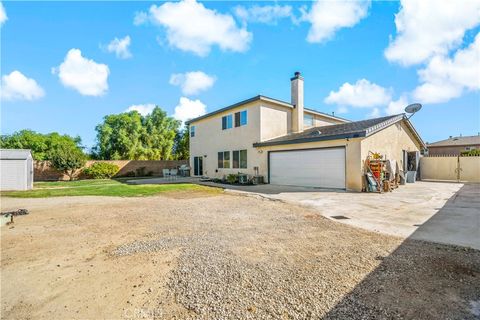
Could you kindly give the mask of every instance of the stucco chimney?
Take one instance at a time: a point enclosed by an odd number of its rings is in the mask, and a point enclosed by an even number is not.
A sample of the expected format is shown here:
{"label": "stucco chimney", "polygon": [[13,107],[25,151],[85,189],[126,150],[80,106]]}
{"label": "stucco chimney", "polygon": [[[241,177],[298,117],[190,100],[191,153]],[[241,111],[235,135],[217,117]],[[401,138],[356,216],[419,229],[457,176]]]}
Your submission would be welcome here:
{"label": "stucco chimney", "polygon": [[299,72],[295,72],[294,76],[291,80],[291,103],[294,107],[292,114],[292,132],[299,132],[303,131],[304,123],[304,82],[303,78]]}

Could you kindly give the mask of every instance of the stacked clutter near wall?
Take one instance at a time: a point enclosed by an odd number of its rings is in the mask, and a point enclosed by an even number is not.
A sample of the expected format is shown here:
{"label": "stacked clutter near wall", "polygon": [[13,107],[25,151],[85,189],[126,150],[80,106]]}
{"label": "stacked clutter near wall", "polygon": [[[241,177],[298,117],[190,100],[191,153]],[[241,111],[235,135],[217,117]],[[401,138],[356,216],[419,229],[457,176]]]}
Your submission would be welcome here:
{"label": "stacked clutter near wall", "polygon": [[364,166],[365,170],[364,181],[364,191],[369,192],[376,192],[380,193],[393,191],[393,189],[397,188],[400,182],[400,171],[397,162],[394,160],[388,160],[378,153],[369,152]]}

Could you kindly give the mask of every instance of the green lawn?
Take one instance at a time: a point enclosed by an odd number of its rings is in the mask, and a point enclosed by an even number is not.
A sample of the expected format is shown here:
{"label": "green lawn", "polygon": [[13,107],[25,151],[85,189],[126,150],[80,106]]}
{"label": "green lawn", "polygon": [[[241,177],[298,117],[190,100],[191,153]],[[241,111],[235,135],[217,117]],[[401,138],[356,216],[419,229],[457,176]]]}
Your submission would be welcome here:
{"label": "green lawn", "polygon": [[72,196],[116,196],[125,197],[148,196],[156,195],[163,192],[182,191],[200,191],[212,193],[220,192],[218,188],[213,188],[191,184],[175,184],[153,185],[128,185],[118,180],[88,180],[70,181],[48,182],[38,182],[34,184],[34,189],[26,191],[16,191],[2,192],[1,196],[24,198],[40,198],[49,197]]}

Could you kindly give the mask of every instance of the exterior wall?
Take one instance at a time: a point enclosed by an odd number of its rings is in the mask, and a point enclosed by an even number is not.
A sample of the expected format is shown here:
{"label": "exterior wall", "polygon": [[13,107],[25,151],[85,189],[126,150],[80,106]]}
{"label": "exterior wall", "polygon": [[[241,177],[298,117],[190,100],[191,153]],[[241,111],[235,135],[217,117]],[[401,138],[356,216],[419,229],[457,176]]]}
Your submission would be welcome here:
{"label": "exterior wall", "polygon": [[468,146],[465,145],[461,146],[453,146],[435,147],[429,146],[428,149],[428,154],[431,155],[443,155],[447,156],[452,155],[460,155],[461,152],[468,151],[467,149],[466,151],[466,147],[468,147],[476,149],[480,149],[480,145],[470,145]]}
{"label": "exterior wall", "polygon": [[361,151],[360,146],[361,139],[341,139],[337,140],[323,141],[306,143],[272,146],[262,147],[258,148],[258,153],[260,158],[259,167],[259,174],[265,177],[265,180],[268,181],[268,152],[271,151],[290,150],[309,149],[332,147],[345,147],[346,153],[346,188],[350,191],[361,191],[362,187],[362,174],[360,156]]}
{"label": "exterior wall", "polygon": [[30,170],[28,170],[28,159],[0,159],[0,190],[4,191],[11,190],[25,190],[30,189],[28,182],[28,177],[30,174]]}
{"label": "exterior wall", "polygon": [[444,180],[474,182],[480,182],[480,157],[476,156],[468,157],[446,156],[435,156],[433,157],[423,157],[420,159],[421,173],[421,178],[428,180]]}
{"label": "exterior wall", "polygon": [[379,153],[387,157],[385,159],[396,160],[400,168],[403,168],[403,150],[410,151],[420,151],[421,147],[404,123],[402,121],[394,124],[362,140],[361,145],[361,159],[362,173],[364,168],[364,163],[368,155],[369,151]]}
{"label": "exterior wall", "polygon": [[[114,160],[110,161],[98,160],[91,160],[86,163],[85,167],[89,167],[96,162],[105,162],[117,165],[120,169],[116,176],[116,177],[129,176],[136,173],[137,170],[142,170],[147,174],[154,176],[162,176],[162,170],[176,168],[184,164],[188,164],[188,160]],[[69,180],[68,176],[52,167],[48,161],[34,161],[34,181]],[[77,171],[76,178],[86,178],[82,173],[82,169]]]}
{"label": "exterior wall", "polygon": [[278,137],[286,135],[292,131],[292,109],[273,105],[274,104],[269,104],[263,103],[260,109],[260,141],[264,141]]}
{"label": "exterior wall", "polygon": [[[266,103],[262,101],[254,101],[254,102],[237,107],[201,120],[196,121],[190,124],[190,126],[195,126],[195,137],[190,137],[190,160],[191,174],[194,175],[194,157],[199,156],[203,157],[203,175],[212,178],[222,178],[226,175],[240,172],[248,174],[254,174],[254,167],[258,165],[258,158],[256,149],[253,147],[253,143],[261,141],[261,132],[260,128],[261,118],[261,105]],[[247,169],[222,169],[218,168],[217,158],[218,152],[224,151],[232,151],[235,150],[247,150]],[[243,110],[247,110],[247,125],[224,130],[222,130],[222,117]],[[233,155],[230,153],[230,166],[232,166]],[[264,133],[266,137],[270,134]]]}

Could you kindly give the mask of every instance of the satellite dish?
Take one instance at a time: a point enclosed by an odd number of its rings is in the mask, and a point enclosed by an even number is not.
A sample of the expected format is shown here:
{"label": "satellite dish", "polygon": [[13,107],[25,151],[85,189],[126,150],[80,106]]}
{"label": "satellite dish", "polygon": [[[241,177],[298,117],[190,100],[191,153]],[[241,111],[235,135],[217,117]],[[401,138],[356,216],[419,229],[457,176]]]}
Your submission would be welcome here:
{"label": "satellite dish", "polygon": [[419,111],[422,107],[423,106],[419,103],[414,103],[409,105],[404,109],[406,113],[410,113],[413,114]]}

